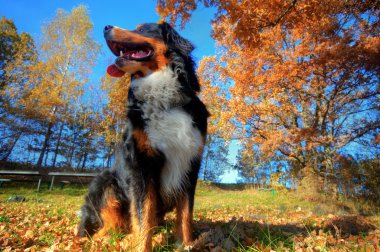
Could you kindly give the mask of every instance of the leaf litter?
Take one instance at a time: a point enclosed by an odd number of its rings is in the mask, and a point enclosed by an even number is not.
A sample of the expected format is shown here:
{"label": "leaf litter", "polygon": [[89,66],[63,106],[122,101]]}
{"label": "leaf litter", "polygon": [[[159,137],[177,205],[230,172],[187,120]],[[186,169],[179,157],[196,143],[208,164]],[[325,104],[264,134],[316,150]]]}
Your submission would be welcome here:
{"label": "leaf litter", "polygon": [[[316,214],[311,211],[301,209],[297,207],[292,210],[266,209],[249,206],[239,207],[228,206],[195,208],[194,217],[194,241],[191,247],[186,248],[192,251],[332,251],[380,251],[380,230],[378,226],[380,219],[379,215],[369,216],[363,216],[352,214],[339,215],[329,214]],[[92,239],[76,237],[77,227],[79,220],[77,212],[82,202],[82,196],[74,196],[64,195],[64,197],[71,198],[66,205],[60,200],[53,200],[54,196],[42,201],[8,202],[0,201],[0,251],[115,251],[134,250],[126,242],[128,235],[122,232],[114,232],[103,238]],[[173,231],[175,214],[171,213],[166,216],[166,226],[155,229],[154,251],[175,251],[177,247]]]}

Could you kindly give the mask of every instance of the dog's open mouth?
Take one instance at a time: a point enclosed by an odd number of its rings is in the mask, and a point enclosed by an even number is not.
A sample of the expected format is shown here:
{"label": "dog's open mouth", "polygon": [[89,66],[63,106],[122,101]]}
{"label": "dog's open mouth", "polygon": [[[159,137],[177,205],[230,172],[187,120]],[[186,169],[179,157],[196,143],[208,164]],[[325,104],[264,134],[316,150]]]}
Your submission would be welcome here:
{"label": "dog's open mouth", "polygon": [[154,51],[151,47],[146,44],[137,44],[133,43],[119,42],[107,40],[107,44],[112,52],[117,58],[114,64],[110,65],[107,69],[108,74],[114,77],[121,77],[126,73],[119,69],[132,61],[146,61],[150,59],[154,55]]}
{"label": "dog's open mouth", "polygon": [[139,44],[125,43],[112,41],[108,40],[107,43],[109,47],[114,54],[119,57],[123,57],[124,59],[129,60],[142,61],[147,60],[153,56],[154,52],[152,48],[147,45],[143,44]]}

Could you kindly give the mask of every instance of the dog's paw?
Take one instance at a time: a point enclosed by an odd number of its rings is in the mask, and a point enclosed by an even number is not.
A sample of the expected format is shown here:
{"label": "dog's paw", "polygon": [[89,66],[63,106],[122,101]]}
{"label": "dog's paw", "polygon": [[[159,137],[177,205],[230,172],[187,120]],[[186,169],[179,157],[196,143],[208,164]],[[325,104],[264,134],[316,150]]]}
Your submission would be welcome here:
{"label": "dog's paw", "polygon": [[177,248],[176,249],[175,251],[178,252],[188,252],[193,251],[193,246],[190,244],[187,245],[177,242],[175,244]]}
{"label": "dog's paw", "polygon": [[138,244],[136,242],[136,238],[135,240],[132,234],[128,234],[120,241],[120,245],[123,250],[126,251],[131,251],[136,248]]}

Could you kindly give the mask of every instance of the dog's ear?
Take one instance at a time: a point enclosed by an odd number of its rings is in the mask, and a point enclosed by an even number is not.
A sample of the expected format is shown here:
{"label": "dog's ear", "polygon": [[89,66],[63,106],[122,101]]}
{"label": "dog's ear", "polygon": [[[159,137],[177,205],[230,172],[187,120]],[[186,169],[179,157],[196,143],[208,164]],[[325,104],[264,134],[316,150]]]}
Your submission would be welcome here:
{"label": "dog's ear", "polygon": [[182,55],[187,56],[194,50],[194,47],[192,43],[186,39],[180,36],[168,23],[164,22],[163,22],[159,24],[161,28],[163,33],[163,37],[166,43],[173,49],[177,49]]}

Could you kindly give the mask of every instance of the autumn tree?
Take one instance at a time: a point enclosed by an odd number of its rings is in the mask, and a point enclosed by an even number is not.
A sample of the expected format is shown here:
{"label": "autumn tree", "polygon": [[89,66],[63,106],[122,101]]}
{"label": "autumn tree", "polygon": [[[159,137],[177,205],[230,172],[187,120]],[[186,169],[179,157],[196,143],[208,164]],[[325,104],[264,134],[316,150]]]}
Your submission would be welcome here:
{"label": "autumn tree", "polygon": [[336,160],[337,168],[340,172],[339,173],[337,184],[343,194],[347,197],[359,196],[365,199],[369,199],[379,204],[380,202],[380,163],[379,154],[375,155],[369,159],[366,155],[358,154],[354,156],[352,155],[339,155]]}
{"label": "autumn tree", "polygon": [[12,19],[8,19],[3,16],[0,20],[0,90],[3,90],[6,85],[12,82],[17,81],[24,81],[19,77],[26,77],[22,73],[23,67],[29,63],[35,61],[36,52],[35,51],[35,45],[34,41],[30,35],[24,32],[18,33],[17,29]]}
{"label": "autumn tree", "polygon": [[61,159],[61,164],[67,167],[80,169],[83,170],[88,162],[96,160],[99,154],[102,150],[98,144],[99,138],[99,126],[98,115],[95,111],[92,106],[84,103],[80,105],[70,119],[66,121],[64,127],[61,128],[63,132],[61,131],[52,138],[52,142],[57,149],[52,151],[54,154],[52,164],[53,168],[56,164],[58,154],[66,159],[65,160]]}
{"label": "autumn tree", "polygon": [[109,167],[111,163],[111,157],[113,153],[115,145],[121,138],[121,136],[126,127],[127,119],[127,107],[128,91],[130,83],[130,75],[125,75],[121,78],[114,78],[106,74],[101,81],[101,88],[103,91],[105,96],[104,99],[107,103],[104,103],[102,110],[100,114],[100,120],[99,131],[102,137],[104,138],[106,166]]}
{"label": "autumn tree", "polygon": [[215,71],[212,70],[212,66],[215,66],[216,61],[216,57],[207,57],[207,59],[199,63],[197,73],[203,81],[202,86],[202,90],[208,90],[200,94],[202,100],[207,106],[208,110],[212,112],[208,121],[208,134],[206,139],[202,171],[204,180],[219,181],[221,175],[229,169],[230,169],[232,165],[229,161],[228,156],[228,148],[229,142],[224,139],[223,136],[224,128],[222,124],[223,120],[222,115],[223,117],[227,104],[226,93],[223,89],[219,88],[217,84],[222,84],[219,79]]}
{"label": "autumn tree", "polygon": [[203,180],[209,181],[220,182],[222,175],[233,167],[229,160],[229,154],[228,143],[222,138],[212,133],[207,136],[204,152],[204,157],[202,167],[200,173]]}
{"label": "autumn tree", "polygon": [[75,8],[69,13],[59,9],[53,19],[42,28],[43,35],[39,47],[38,63],[31,68],[27,83],[21,86],[14,86],[9,92],[15,94],[23,94],[16,100],[31,117],[37,118],[45,127],[39,157],[37,162],[37,166],[41,166],[52,136],[53,135],[54,127],[58,127],[58,132],[62,132],[63,125],[74,114],[80,103],[80,99],[84,92],[84,85],[88,80],[91,69],[96,62],[96,58],[100,48],[91,35],[93,25],[88,15],[87,9],[83,5]]}
{"label": "autumn tree", "polygon": [[[291,168],[316,185],[315,187],[330,192],[336,192],[337,188],[335,181],[338,176],[334,161],[337,154],[354,142],[379,132],[380,123],[379,118],[380,36],[379,1],[313,1],[309,0],[275,1],[248,1],[214,0],[184,2],[177,0],[159,0],[157,7],[159,13],[173,22],[178,21],[182,26],[186,24],[194,10],[200,5],[217,9],[212,25],[213,29],[212,35],[219,47],[219,53],[216,58],[205,58],[202,64],[211,66],[204,71],[213,71],[224,84],[217,83],[220,88],[227,91],[228,102],[218,123],[228,130],[224,131],[225,138],[238,137],[245,142],[244,147],[257,151],[269,158],[284,157]],[[209,81],[202,76],[202,83]]]}
{"label": "autumn tree", "polygon": [[252,146],[247,147],[249,148],[245,147],[240,149],[238,156],[236,168],[237,168],[240,176],[245,181],[243,182],[249,183],[256,187],[262,187],[266,185],[268,180],[268,176],[270,176],[270,166],[271,162],[266,159],[259,151],[252,150]]}
{"label": "autumn tree", "polygon": [[16,144],[18,142],[22,135],[29,131],[28,126],[29,123],[23,112],[23,108],[14,103],[8,91],[8,87],[15,85],[23,85],[27,80],[28,72],[28,68],[36,62],[36,53],[34,41],[29,34],[23,32],[19,33],[13,21],[13,20],[2,17],[0,21],[0,116],[1,134],[2,136],[0,140],[0,159],[3,161],[7,160]]}

